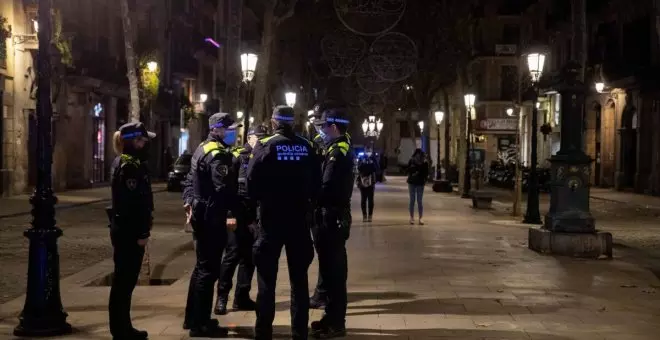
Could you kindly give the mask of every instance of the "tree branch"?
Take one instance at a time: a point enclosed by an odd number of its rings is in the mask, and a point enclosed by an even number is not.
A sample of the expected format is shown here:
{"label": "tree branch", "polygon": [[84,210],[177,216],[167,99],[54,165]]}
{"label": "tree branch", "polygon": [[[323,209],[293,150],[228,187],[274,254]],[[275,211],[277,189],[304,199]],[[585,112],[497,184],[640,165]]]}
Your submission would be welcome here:
{"label": "tree branch", "polygon": [[[282,15],[274,18],[274,22],[273,20],[275,26],[279,26],[282,22],[288,19],[293,16],[295,12],[295,8],[298,2],[298,0],[292,0],[288,7],[287,8],[286,12]],[[278,3],[277,1],[276,4]]]}

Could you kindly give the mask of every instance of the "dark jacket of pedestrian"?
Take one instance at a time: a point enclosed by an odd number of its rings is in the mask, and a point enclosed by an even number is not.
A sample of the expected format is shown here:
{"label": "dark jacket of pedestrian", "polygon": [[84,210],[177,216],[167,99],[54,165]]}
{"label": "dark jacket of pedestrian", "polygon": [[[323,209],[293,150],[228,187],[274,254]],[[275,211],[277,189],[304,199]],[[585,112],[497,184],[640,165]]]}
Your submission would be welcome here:
{"label": "dark jacket of pedestrian", "polygon": [[429,164],[424,154],[424,153],[421,149],[417,149],[408,163],[407,174],[407,183],[415,185],[424,185],[427,181],[429,174]]}

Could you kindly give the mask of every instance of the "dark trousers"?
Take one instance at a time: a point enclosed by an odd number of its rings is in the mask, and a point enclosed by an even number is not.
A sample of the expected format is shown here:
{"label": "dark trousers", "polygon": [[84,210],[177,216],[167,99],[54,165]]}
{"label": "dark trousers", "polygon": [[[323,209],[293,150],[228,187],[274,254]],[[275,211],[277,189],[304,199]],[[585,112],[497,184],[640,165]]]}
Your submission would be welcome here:
{"label": "dark trousers", "polygon": [[371,216],[373,215],[374,205],[374,200],[375,186],[372,185],[368,187],[360,188],[361,198],[361,207],[362,213],[364,217]]}
{"label": "dark trousers", "polygon": [[138,245],[136,240],[129,239],[125,240],[115,236],[111,235],[113,247],[114,270],[112,284],[109,299],[109,321],[110,331],[113,336],[118,337],[129,332],[133,329],[130,314],[132,295],[134,289],[137,283],[145,250],[144,247]]}
{"label": "dark trousers", "polygon": [[196,264],[191,276],[185,313],[185,323],[191,329],[195,329],[206,325],[211,318],[211,314],[213,302],[214,286],[219,277],[221,270],[221,262],[223,251],[227,241],[227,233],[225,220],[212,223],[202,223],[191,221],[194,230],[193,234],[196,241]]}
{"label": "dark trousers", "polygon": [[[327,299],[327,290],[322,271],[319,269],[316,287],[313,296],[318,299],[325,300]],[[315,231],[319,228],[317,225],[313,225],[313,229],[312,235],[317,255],[319,251],[318,240],[318,236]],[[320,208],[316,213],[316,224],[321,223],[321,218]]]}
{"label": "dark trousers", "polygon": [[249,294],[251,287],[251,283],[255,269],[252,257],[252,248],[254,241],[254,236],[250,233],[245,218],[239,218],[237,228],[234,232],[228,232],[228,240],[224,255],[222,259],[222,267],[220,277],[218,281],[217,288],[218,298],[226,301],[232,288],[233,276],[238,266],[238,273],[235,294],[235,301],[239,301],[242,299],[249,299]]}
{"label": "dark trousers", "polygon": [[254,260],[258,275],[258,289],[255,334],[255,340],[272,339],[272,325],[275,315],[275,293],[279,259],[283,247],[285,247],[291,288],[291,299],[292,339],[308,339],[309,304],[307,271],[313,259],[313,248],[309,230],[303,216],[298,221],[277,223],[271,223],[267,220],[262,220],[260,234],[254,244]]}
{"label": "dark trousers", "polygon": [[347,307],[347,256],[346,247],[347,233],[339,228],[337,224],[337,217],[331,214],[324,216],[322,225],[318,226],[314,232],[316,236],[316,246],[318,257],[320,276],[322,276],[327,290],[327,301],[324,318],[331,325],[338,327],[344,327]]}

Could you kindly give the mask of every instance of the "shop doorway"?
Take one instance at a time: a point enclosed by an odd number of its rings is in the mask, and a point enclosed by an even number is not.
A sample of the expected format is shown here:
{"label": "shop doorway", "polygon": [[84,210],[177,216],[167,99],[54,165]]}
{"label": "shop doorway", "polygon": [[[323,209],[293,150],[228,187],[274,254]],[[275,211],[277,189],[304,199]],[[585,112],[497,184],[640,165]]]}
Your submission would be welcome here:
{"label": "shop doorway", "polygon": [[92,152],[92,167],[91,182],[92,184],[103,183],[106,181],[105,154],[105,137],[106,133],[105,122],[105,108],[101,103],[97,103],[93,108],[91,113],[93,125],[92,134],[92,143],[93,147]]}

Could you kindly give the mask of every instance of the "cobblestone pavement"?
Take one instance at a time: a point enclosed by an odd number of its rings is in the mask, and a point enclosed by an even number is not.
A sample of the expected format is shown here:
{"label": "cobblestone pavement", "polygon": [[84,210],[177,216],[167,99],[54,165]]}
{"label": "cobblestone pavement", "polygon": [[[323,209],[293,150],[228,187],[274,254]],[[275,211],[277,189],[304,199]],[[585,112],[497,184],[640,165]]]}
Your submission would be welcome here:
{"label": "cobblestone pavement", "polygon": [[[348,244],[349,262],[349,302],[347,324],[350,333],[347,339],[369,340],[388,339],[404,339],[597,340],[646,340],[657,339],[660,332],[660,280],[637,263],[626,249],[616,249],[614,260],[580,260],[540,255],[527,249],[527,226],[513,224],[502,225],[504,218],[487,211],[473,211],[467,201],[452,195],[432,193],[429,188],[425,195],[426,225],[407,225],[407,188],[400,178],[390,178],[389,184],[378,188],[376,195],[376,212],[374,222],[369,224],[356,221]],[[136,327],[146,328],[154,340],[170,340],[186,338],[181,326],[189,275],[168,286],[136,288],[133,312]],[[107,287],[86,287],[84,283],[98,264],[63,281],[62,294],[64,305],[76,332],[64,339],[109,339],[107,324]],[[289,330],[289,291],[285,254],[280,261],[275,328],[278,337],[287,337]],[[250,312],[233,312],[218,319],[232,329],[232,338],[250,338],[255,316]],[[23,301],[19,298],[0,306],[0,338],[9,338]],[[181,254],[181,261],[192,267],[193,253]],[[316,281],[317,262],[310,267],[310,284]],[[353,203],[355,217],[360,216],[357,193]],[[311,320],[320,318],[320,311],[311,311]]]}
{"label": "cobblestone pavement", "polygon": [[[600,231],[612,232],[615,246],[629,248],[635,250],[654,266],[656,261],[660,272],[660,208],[657,204],[658,197],[647,197],[640,195],[636,195],[628,202],[623,201],[626,197],[621,194],[614,193],[610,195],[603,193],[598,195],[608,198],[606,199],[592,197],[590,201],[590,209],[596,221],[596,226]],[[512,210],[511,195],[507,192],[498,194],[494,206],[497,211],[494,215],[503,216],[508,216]],[[543,193],[540,206],[541,214],[545,214],[549,209],[549,195]],[[526,197],[521,207],[522,212],[526,211]],[[645,197],[649,200],[651,204],[644,204]],[[604,193],[604,189],[598,189],[599,190]],[[616,202],[612,199],[622,200]]]}
{"label": "cobblestone pavement", "polygon": [[[56,216],[58,226],[64,231],[64,236],[59,239],[60,263],[62,278],[80,271],[111,256],[112,250],[110,245],[105,208],[108,202],[91,204],[65,209],[58,209]],[[0,236],[0,297],[0,304],[24,293],[27,273],[28,249],[28,240],[23,236],[23,232],[29,225],[30,219],[28,215],[1,219]],[[155,194],[155,225],[152,239],[157,242],[163,239],[180,236],[183,221],[180,194],[162,192]]]}

